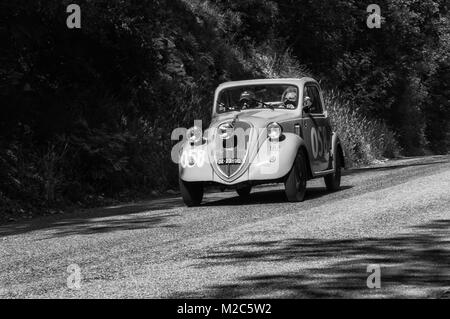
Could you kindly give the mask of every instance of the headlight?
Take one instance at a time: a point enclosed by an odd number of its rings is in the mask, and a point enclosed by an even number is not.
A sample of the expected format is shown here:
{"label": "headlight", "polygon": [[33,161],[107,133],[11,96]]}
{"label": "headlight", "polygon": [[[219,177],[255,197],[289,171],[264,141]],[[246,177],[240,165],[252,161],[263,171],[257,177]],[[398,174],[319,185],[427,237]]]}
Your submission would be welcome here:
{"label": "headlight", "polygon": [[270,123],[267,127],[267,134],[270,139],[274,140],[279,139],[282,133],[282,129],[280,125],[277,123]]}
{"label": "headlight", "polygon": [[200,127],[195,126],[189,129],[188,129],[187,133],[186,133],[188,141],[192,143],[197,143],[201,141],[202,137],[202,131]]}
{"label": "headlight", "polygon": [[224,140],[230,139],[232,137],[233,133],[233,126],[230,124],[232,123],[223,123],[225,124],[221,124],[218,128],[218,133],[220,138]]}

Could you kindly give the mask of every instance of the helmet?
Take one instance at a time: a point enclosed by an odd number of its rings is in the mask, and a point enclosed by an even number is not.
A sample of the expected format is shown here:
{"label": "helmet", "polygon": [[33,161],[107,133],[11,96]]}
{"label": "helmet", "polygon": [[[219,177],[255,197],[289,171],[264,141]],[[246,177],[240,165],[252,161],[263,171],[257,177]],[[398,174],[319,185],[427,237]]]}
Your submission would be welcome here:
{"label": "helmet", "polygon": [[240,99],[240,101],[247,100],[252,101],[250,100],[255,100],[256,98],[256,96],[254,92],[250,91],[245,91],[241,94]]}
{"label": "helmet", "polygon": [[240,99],[239,100],[241,104],[242,108],[250,108],[254,106],[255,104],[256,96],[254,92],[250,91],[245,91],[240,95]]}

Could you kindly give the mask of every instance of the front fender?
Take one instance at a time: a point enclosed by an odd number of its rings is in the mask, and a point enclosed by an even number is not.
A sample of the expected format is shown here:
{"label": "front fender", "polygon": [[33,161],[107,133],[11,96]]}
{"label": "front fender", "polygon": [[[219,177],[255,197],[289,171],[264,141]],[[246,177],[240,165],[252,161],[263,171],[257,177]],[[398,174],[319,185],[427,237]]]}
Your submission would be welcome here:
{"label": "front fender", "polygon": [[306,145],[303,139],[297,135],[292,133],[284,133],[284,139],[275,144],[268,139],[264,141],[259,149],[257,154],[249,168],[249,179],[258,181],[263,180],[275,180],[283,177],[287,175],[291,169],[295,160],[298,151],[301,146]]}
{"label": "front fender", "polygon": [[[188,182],[211,181],[213,180],[213,170],[209,162],[208,149],[206,144],[198,146],[191,147],[187,141],[181,151],[179,162],[179,176],[183,181]],[[191,157],[194,161],[194,163],[190,163]]]}

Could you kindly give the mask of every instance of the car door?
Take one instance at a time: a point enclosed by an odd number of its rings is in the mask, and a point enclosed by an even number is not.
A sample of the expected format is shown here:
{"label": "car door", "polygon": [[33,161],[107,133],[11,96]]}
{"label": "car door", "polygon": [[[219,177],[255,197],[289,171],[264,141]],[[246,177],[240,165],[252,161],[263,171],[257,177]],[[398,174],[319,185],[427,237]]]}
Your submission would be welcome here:
{"label": "car door", "polygon": [[318,85],[314,83],[306,83],[304,89],[304,101],[307,96],[311,100],[312,104],[306,112],[306,107],[303,107],[303,117],[302,134],[306,142],[310,161],[312,168],[314,174],[322,172],[331,169],[331,127],[328,119],[324,111],[323,103]]}

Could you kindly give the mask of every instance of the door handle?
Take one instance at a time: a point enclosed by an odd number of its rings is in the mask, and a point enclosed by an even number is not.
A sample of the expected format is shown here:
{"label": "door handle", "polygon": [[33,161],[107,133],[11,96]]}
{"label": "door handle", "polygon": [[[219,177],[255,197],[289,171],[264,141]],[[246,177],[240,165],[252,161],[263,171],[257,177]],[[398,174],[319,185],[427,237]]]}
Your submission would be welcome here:
{"label": "door handle", "polygon": [[296,135],[301,136],[300,124],[299,126],[299,124],[295,124],[294,129]]}

